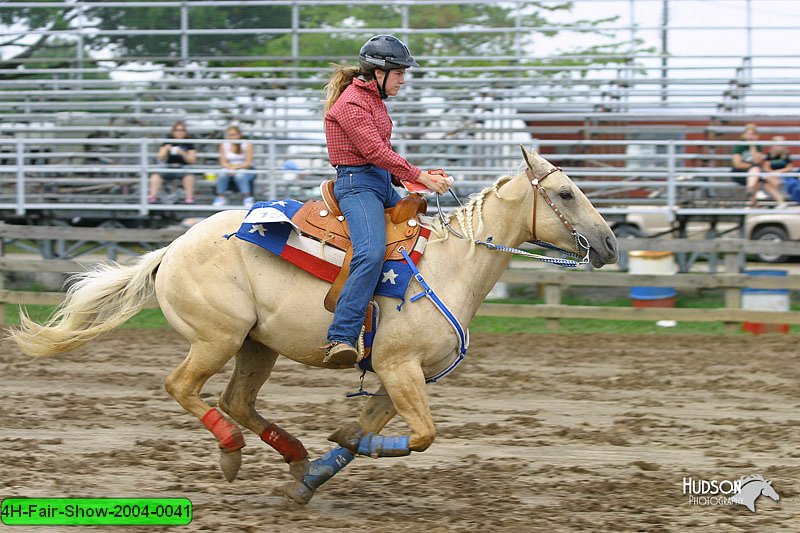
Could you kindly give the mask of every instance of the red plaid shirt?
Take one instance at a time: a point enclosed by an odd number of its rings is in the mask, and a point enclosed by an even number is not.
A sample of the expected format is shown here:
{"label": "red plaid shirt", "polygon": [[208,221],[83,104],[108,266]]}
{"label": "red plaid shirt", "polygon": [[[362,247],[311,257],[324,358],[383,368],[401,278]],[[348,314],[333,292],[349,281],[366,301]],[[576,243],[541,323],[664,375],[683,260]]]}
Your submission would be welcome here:
{"label": "red plaid shirt", "polygon": [[411,164],[392,149],[390,141],[392,130],[392,123],[385,105],[380,96],[376,80],[366,82],[358,78],[354,78],[352,84],[346,88],[325,116],[325,129],[330,163],[334,166],[341,165],[355,166],[369,164],[373,164],[390,172],[401,179],[414,182],[422,171]]}

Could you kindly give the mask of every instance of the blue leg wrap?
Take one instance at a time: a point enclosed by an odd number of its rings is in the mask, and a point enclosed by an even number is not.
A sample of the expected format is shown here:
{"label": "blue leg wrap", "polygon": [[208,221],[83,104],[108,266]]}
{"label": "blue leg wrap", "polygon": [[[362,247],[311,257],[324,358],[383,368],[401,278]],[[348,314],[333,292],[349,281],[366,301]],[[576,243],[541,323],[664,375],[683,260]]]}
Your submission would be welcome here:
{"label": "blue leg wrap", "polygon": [[302,484],[312,491],[321,486],[352,461],[355,457],[352,452],[342,447],[335,447],[320,458],[309,463],[306,467],[303,475]]}
{"label": "blue leg wrap", "polygon": [[409,443],[409,436],[400,436],[396,437],[377,435],[371,432],[360,437],[358,441],[357,450],[357,454],[368,456],[375,458],[382,457],[395,457],[406,456],[410,454]]}

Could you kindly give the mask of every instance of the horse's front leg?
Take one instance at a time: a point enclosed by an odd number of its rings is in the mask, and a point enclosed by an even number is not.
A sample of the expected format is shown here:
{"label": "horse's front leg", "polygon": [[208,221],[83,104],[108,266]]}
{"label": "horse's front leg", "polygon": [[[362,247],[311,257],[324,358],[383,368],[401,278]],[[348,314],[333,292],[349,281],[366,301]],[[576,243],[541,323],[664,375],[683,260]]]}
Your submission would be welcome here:
{"label": "horse's front leg", "polygon": [[[366,455],[374,458],[407,455],[412,451],[422,452],[430,446],[435,438],[436,432],[429,406],[424,374],[418,363],[411,361],[400,364],[394,364],[384,369],[376,365],[376,371],[383,384],[381,390],[387,392],[388,396],[370,398],[361,415],[358,426],[353,425],[335,432],[329,439],[334,441],[359,455]],[[411,430],[411,436],[383,436],[377,434],[396,414],[400,414]]]}
{"label": "horse's front leg", "polygon": [[[318,488],[351,462],[354,457],[353,452],[339,445],[320,458],[308,464],[299,479],[295,482],[286,486],[287,497],[296,502],[303,504],[308,503]],[[366,432],[378,433],[395,415],[396,411],[385,389],[381,386],[374,396],[369,397],[362,411],[359,423],[346,428],[328,438],[338,443],[336,436],[341,431],[345,432],[345,439],[350,435],[362,429]]]}
{"label": "horse's front leg", "polygon": [[[308,465],[301,480],[287,487],[287,497],[299,503],[307,503],[313,496],[315,491],[354,459],[356,455],[366,455],[374,458],[404,456],[413,451],[425,451],[435,439],[435,429],[429,408],[424,375],[419,365],[412,363],[393,366],[390,371],[378,372],[384,384],[377,394],[388,393],[384,395],[370,397],[362,412],[359,423],[340,429],[328,438],[340,445]],[[377,434],[398,412],[413,431],[410,436],[383,436]]]}

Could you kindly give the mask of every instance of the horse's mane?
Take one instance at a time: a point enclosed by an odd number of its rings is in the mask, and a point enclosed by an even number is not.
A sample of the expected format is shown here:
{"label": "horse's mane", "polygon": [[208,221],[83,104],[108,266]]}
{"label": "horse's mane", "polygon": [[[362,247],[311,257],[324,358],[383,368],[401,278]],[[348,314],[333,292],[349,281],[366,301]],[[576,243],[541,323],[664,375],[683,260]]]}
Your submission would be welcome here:
{"label": "horse's mane", "polygon": [[753,481],[759,481],[766,482],[765,478],[761,475],[749,475],[751,476],[747,476],[740,479],[742,488],[743,486]]}
{"label": "horse's mane", "polygon": [[[466,204],[455,209],[445,216],[446,221],[451,224],[454,219],[458,226],[459,232],[471,241],[470,256],[475,246],[475,234],[483,229],[483,203],[485,199],[490,193],[494,193],[497,198],[503,198],[500,193],[500,188],[514,177],[506,175],[499,178],[491,185],[478,192],[471,195]],[[432,239],[429,243],[441,242],[447,240],[451,233],[444,226],[441,220],[437,219],[434,224],[434,229],[437,235],[437,239]],[[477,220],[477,228],[474,227],[475,220]]]}

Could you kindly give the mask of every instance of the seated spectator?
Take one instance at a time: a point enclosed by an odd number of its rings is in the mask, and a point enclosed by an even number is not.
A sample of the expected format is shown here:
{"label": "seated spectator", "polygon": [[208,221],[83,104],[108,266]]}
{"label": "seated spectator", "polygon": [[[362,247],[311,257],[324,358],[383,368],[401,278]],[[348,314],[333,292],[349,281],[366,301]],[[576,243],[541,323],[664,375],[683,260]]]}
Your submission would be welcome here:
{"label": "seated spectator", "polygon": [[784,146],[785,138],[782,136],[774,136],[772,140],[774,144],[770,148],[766,155],[763,169],[767,174],[767,178],[774,177],[782,181],[793,200],[795,200],[796,194],[792,194],[797,190],[797,177],[784,177],[784,174],[795,172],[788,147]]}
{"label": "seated spectator", "polygon": [[742,185],[746,185],[749,196],[749,206],[754,207],[758,201],[756,195],[761,187],[774,199],[778,206],[783,207],[785,204],[780,190],[781,184],[780,178],[774,175],[766,175],[762,172],[765,161],[765,155],[761,146],[758,142],[757,126],[752,123],[747,124],[740,138],[746,143],[734,146],[732,152],[732,172],[739,173],[746,173],[746,176],[735,176],[732,180]]}
{"label": "seated spectator", "polygon": [[196,152],[194,144],[184,141],[189,136],[184,122],[178,121],[173,124],[169,138],[174,140],[162,144],[157,155],[157,160],[172,169],[162,174],[155,172],[150,176],[150,187],[148,199],[149,203],[156,203],[163,180],[182,180],[185,196],[185,203],[194,204],[194,175],[191,171],[191,165],[196,162]]}
{"label": "seated spectator", "polygon": [[239,126],[231,126],[227,128],[225,137],[231,141],[220,144],[219,156],[222,169],[217,178],[216,191],[217,195],[213,203],[214,206],[226,206],[226,195],[232,179],[235,183],[239,191],[243,196],[243,205],[248,208],[252,207],[254,200],[252,195],[255,176],[253,172],[253,143],[242,142],[242,134]]}
{"label": "seated spectator", "polygon": [[783,173],[792,172],[793,168],[791,162],[791,156],[788,147],[784,146],[785,138],[782,136],[774,136],[772,140],[774,144],[770,148],[765,157],[764,170],[768,172]]}

